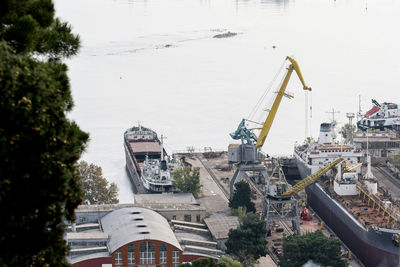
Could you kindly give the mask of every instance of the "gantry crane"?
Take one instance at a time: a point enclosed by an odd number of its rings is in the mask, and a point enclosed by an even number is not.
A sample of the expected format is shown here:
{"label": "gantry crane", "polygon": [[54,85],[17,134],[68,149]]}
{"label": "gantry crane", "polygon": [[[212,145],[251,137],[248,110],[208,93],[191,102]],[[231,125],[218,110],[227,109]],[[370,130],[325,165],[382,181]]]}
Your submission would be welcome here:
{"label": "gantry crane", "polygon": [[299,224],[297,200],[292,197],[308,186],[315,182],[335,166],[343,161],[343,157],[339,157],[339,158],[328,164],[322,167],[317,171],[294,185],[290,189],[287,183],[269,183],[267,186],[267,194],[264,200],[263,216],[266,223],[267,232],[269,231],[271,222],[286,221],[291,221],[293,230],[296,234],[300,234],[300,228]]}
{"label": "gantry crane", "polygon": [[253,129],[248,129],[245,124],[247,120],[243,118],[236,131],[230,134],[231,137],[236,140],[241,140],[241,145],[230,145],[228,149],[228,161],[231,163],[239,163],[236,171],[230,182],[230,191],[232,196],[234,189],[234,184],[242,180],[246,171],[260,172],[266,181],[268,178],[268,174],[265,167],[261,162],[264,158],[263,154],[260,151],[265,142],[280,104],[283,96],[290,98],[294,97],[285,92],[292,73],[294,70],[296,72],[305,90],[311,91],[311,88],[306,85],[302,76],[298,63],[290,57],[285,58],[291,63],[287,68],[287,72],[282,83],[275,99],[266,119],[262,125],[261,131],[258,137],[253,133]]}

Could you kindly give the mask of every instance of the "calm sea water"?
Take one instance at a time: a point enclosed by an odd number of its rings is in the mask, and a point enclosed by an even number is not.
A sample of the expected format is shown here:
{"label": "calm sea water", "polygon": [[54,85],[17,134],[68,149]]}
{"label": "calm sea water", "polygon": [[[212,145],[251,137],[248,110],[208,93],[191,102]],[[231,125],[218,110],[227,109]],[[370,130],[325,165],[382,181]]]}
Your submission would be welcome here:
{"label": "calm sea water", "polygon": [[[320,123],[331,119],[332,108],[341,112],[334,115],[340,123],[346,122],[346,112],[357,112],[361,94],[361,107],[365,112],[371,105],[371,99],[400,103],[400,36],[397,29],[400,24],[400,2],[395,0],[298,0],[294,1],[266,0],[250,1],[209,0],[55,0],[57,15],[71,24],[74,32],[81,36],[83,46],[78,56],[68,61],[75,107],[70,116],[86,131],[90,133],[91,139],[83,159],[101,166],[105,177],[119,186],[121,203],[133,201],[131,186],[126,174],[123,146],[123,131],[139,122],[166,136],[165,145],[169,152],[185,150],[189,145],[201,150],[205,147],[226,150],[230,140],[228,133],[234,131],[242,118],[247,117],[265,90],[276,91],[279,85],[268,86],[287,56],[293,56],[298,61],[306,83],[314,89],[309,99],[313,109],[309,132],[316,138]],[[301,143],[305,136],[305,99],[301,84],[294,73],[287,89],[294,94],[296,98],[283,100],[263,150],[272,155],[290,155],[296,141]],[[231,38],[217,39],[212,36],[229,31],[239,34]]]}

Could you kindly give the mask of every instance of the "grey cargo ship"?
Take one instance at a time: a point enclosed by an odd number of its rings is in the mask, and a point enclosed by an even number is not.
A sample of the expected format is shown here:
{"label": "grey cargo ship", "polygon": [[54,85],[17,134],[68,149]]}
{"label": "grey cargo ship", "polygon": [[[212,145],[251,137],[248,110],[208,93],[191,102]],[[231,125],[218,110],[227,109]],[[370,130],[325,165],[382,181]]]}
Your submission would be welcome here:
{"label": "grey cargo ship", "polygon": [[126,159],[126,167],[130,178],[138,193],[153,193],[174,192],[178,190],[172,184],[173,177],[172,172],[181,167],[180,162],[173,158],[171,159],[167,154],[162,143],[155,132],[148,128],[143,127],[139,125],[128,129],[124,134],[124,147]]}
{"label": "grey cargo ship", "polygon": [[[362,177],[359,171],[352,173],[348,173],[346,177],[333,178],[334,187],[330,185],[332,179],[326,183],[314,183],[306,188],[307,198],[309,204],[313,209],[359,259],[366,267],[385,266],[399,266],[400,249],[399,244],[399,222],[397,214],[389,201],[382,201],[377,190],[377,182],[372,179],[369,166],[366,176]],[[360,161],[362,153],[351,145],[342,145],[335,143],[332,137],[334,133],[333,125],[329,123],[322,123],[318,141],[308,140],[302,145],[296,146],[294,154],[300,175],[304,179],[325,163],[330,162],[340,156],[344,157],[347,162],[356,163]],[[339,169],[338,173],[342,173]]]}

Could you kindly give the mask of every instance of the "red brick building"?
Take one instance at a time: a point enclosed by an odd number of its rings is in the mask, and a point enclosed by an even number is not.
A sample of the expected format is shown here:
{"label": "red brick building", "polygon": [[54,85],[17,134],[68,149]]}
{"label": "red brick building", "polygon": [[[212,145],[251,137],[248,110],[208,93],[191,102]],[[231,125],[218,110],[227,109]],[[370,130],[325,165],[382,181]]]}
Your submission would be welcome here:
{"label": "red brick building", "polygon": [[[106,267],[123,267],[144,266],[177,267],[183,260],[182,249],[167,220],[162,216],[156,212],[148,209],[136,207],[116,209],[99,219],[98,229],[93,229],[80,233],[70,233],[70,238],[67,235],[67,240],[71,247],[70,263],[75,267],[93,266]],[[98,231],[107,234],[107,240],[94,240]],[[96,244],[105,245],[101,242],[106,242],[105,251],[99,251],[99,246],[95,247]],[[94,246],[87,245],[92,243]]]}

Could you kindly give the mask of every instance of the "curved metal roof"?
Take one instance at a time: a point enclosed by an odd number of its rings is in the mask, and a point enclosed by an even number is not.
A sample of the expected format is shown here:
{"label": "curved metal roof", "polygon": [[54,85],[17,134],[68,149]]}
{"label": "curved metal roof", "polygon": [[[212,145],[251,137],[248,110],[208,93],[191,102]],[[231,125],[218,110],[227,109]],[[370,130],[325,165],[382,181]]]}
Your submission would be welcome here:
{"label": "curved metal roof", "polygon": [[158,240],[172,245],[182,250],[167,220],[161,215],[154,211],[148,209],[136,207],[132,207],[130,208],[125,208],[116,210],[108,214],[101,219],[101,224],[104,232],[109,234],[109,239],[108,244],[110,252],[112,253],[119,248],[129,243],[140,240]]}

